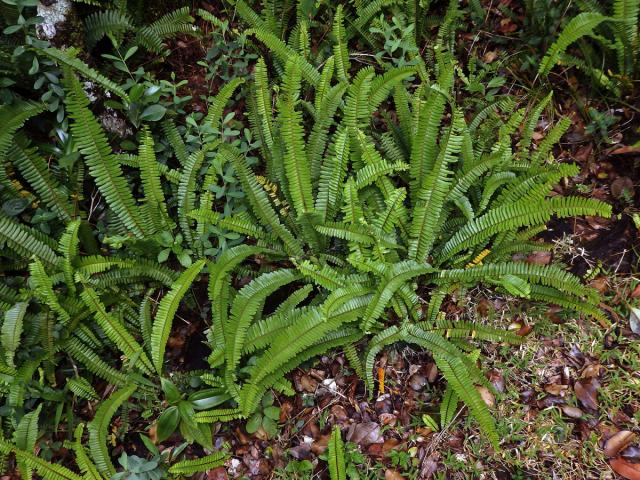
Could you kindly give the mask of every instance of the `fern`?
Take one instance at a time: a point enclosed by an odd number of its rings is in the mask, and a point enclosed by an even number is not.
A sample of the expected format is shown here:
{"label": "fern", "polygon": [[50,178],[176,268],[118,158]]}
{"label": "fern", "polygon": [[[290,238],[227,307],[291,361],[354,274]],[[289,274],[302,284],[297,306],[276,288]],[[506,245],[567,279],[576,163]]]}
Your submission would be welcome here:
{"label": "fern", "polygon": [[342,441],[340,429],[338,426],[334,426],[328,446],[328,451],[327,455],[328,459],[330,478],[332,480],[347,480],[345,457],[344,452],[344,446]]}
{"label": "fern", "polygon": [[228,456],[225,452],[217,452],[200,458],[191,460],[183,460],[172,465],[169,469],[169,473],[176,475],[192,475],[199,472],[205,472],[219,466],[223,465]]}
{"label": "fern", "polygon": [[114,93],[127,102],[130,100],[124,89],[80,60],[74,56],[78,53],[73,50],[64,51],[51,47],[42,50],[42,53],[59,63],[77,72],[87,79],[92,81],[100,85],[106,90]]}
{"label": "fern", "polygon": [[566,50],[568,46],[583,36],[590,35],[597,26],[609,18],[605,16],[597,13],[584,12],[573,18],[564,28],[559,37],[551,46],[546,53],[540,64],[538,71],[538,75],[547,75],[559,59],[559,55]]}
{"label": "fern", "polygon": [[111,476],[115,473],[115,469],[111,461],[107,448],[107,439],[109,424],[113,416],[117,410],[136,391],[136,386],[132,385],[123,388],[113,393],[108,399],[103,402],[97,410],[93,420],[88,424],[90,452],[98,470],[102,475]]}
{"label": "fern", "polygon": [[172,286],[170,291],[163,297],[160,303],[153,323],[151,335],[151,354],[153,365],[158,373],[162,374],[166,346],[170,333],[174,316],[182,299],[187,292],[193,282],[204,266],[204,260],[200,260],[184,271]]}
{"label": "fern", "polygon": [[99,189],[109,205],[113,210],[125,227],[135,235],[141,237],[145,235],[146,228],[134,199],[123,175],[115,161],[110,147],[101,126],[89,109],[89,101],[77,79],[68,71],[65,77],[65,85],[68,93],[65,99],[69,114],[74,121],[71,126],[72,131],[79,148]]}

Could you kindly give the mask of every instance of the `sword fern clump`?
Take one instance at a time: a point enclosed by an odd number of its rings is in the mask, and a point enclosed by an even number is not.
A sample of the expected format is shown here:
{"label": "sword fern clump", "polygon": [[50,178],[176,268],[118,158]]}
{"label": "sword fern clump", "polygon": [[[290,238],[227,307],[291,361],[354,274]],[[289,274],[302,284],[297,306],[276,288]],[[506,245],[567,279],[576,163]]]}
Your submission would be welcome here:
{"label": "sword fern clump", "polygon": [[[260,59],[255,71],[252,122],[256,136],[260,138],[266,173],[257,176],[240,153],[228,145],[220,145],[220,155],[233,163],[246,193],[250,211],[221,220],[202,208],[193,214],[199,221],[213,222],[252,238],[255,244],[233,247],[208,267],[212,306],[212,367],[219,369],[238,407],[197,413],[201,422],[252,414],[267,388],[287,389],[282,376],[305,360],[337,346],[349,346],[365,338],[370,338],[363,357],[351,355],[356,371],[363,371],[370,396],[374,390],[372,371],[376,355],[384,346],[403,341],[429,350],[457,398],[464,401],[494,445],[499,443],[493,421],[475,386],[490,386],[468,352],[476,348],[469,340],[518,341],[518,337],[501,328],[450,319],[440,309],[448,294],[459,288],[483,284],[515,296],[556,303],[600,319],[597,292],[582,285],[580,279],[558,267],[534,265],[514,260],[512,255],[546,248],[532,239],[550,219],[583,215],[610,216],[610,208],[599,201],[575,197],[549,197],[552,188],[561,178],[577,174],[577,166],[556,163],[549,157],[550,144],[531,149],[529,139],[538,118],[526,118],[526,109],[515,110],[499,127],[490,141],[477,137],[487,135],[483,118],[468,120],[453,98],[454,61],[438,50],[437,79],[417,82],[414,68],[396,68],[378,76],[370,67],[351,73],[342,62],[330,57],[322,70],[312,71],[294,55],[286,63],[282,77],[275,86],[269,82],[267,63]],[[252,257],[279,267],[256,273],[253,280],[237,291],[232,286],[233,271]],[[266,309],[272,294],[284,288],[291,297],[273,313]],[[564,121],[549,134],[555,141],[568,126]],[[523,124],[522,143],[516,147],[516,131]]]}

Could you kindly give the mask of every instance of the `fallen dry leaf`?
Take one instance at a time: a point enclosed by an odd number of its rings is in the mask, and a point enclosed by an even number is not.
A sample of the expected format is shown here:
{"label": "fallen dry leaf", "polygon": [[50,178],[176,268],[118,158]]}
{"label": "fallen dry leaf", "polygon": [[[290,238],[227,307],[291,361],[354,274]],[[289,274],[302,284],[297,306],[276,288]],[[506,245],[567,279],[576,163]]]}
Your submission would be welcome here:
{"label": "fallen dry leaf", "polygon": [[628,460],[639,461],[640,461],[640,447],[634,445],[627,448],[623,451],[622,450],[621,456]]}
{"label": "fallen dry leaf", "polygon": [[528,255],[526,259],[527,263],[539,265],[547,265],[551,262],[552,256],[552,252],[546,251],[539,251]]}
{"label": "fallen dry leaf", "polygon": [[395,470],[387,469],[385,472],[385,480],[404,480],[404,478],[400,473]]}
{"label": "fallen dry leaf", "polygon": [[619,452],[623,450],[632,443],[635,438],[635,434],[627,430],[623,430],[618,432],[611,437],[605,442],[604,447],[604,451],[605,455],[609,458],[616,456]]}
{"label": "fallen dry leaf", "polygon": [[600,385],[596,378],[590,378],[588,379],[581,379],[575,382],[574,389],[577,398],[584,407],[590,410],[598,410],[597,390]]}
{"label": "fallen dry leaf", "polygon": [[486,63],[491,63],[496,59],[498,55],[497,51],[494,50],[486,52],[483,56],[483,61]]}
{"label": "fallen dry leaf", "polygon": [[634,153],[640,153],[640,149],[639,147],[627,146],[623,146],[618,148],[609,153],[612,155],[618,155]]}
{"label": "fallen dry leaf", "polygon": [[617,458],[610,460],[609,464],[614,471],[623,477],[629,480],[640,480],[640,464],[632,463],[622,458]]}
{"label": "fallen dry leaf", "polygon": [[219,468],[212,469],[208,471],[207,470],[206,476],[207,480],[228,480],[228,478],[227,473],[224,467],[217,467]]}
{"label": "fallen dry leaf", "polygon": [[629,318],[630,328],[633,333],[640,336],[640,308],[631,308]]}
{"label": "fallen dry leaf", "polygon": [[578,419],[576,418],[581,418],[583,414],[583,411],[579,408],[566,405],[561,407],[564,414],[568,417]]}
{"label": "fallen dry leaf", "polygon": [[379,425],[374,422],[363,422],[365,423],[353,424],[350,426],[345,439],[350,442],[365,446],[372,444],[383,443],[384,441]]}
{"label": "fallen dry leaf", "polygon": [[560,396],[564,395],[564,394],[569,387],[567,385],[557,384],[547,384],[549,385],[545,385],[544,390],[551,395]]}
{"label": "fallen dry leaf", "polygon": [[488,407],[493,407],[495,404],[495,397],[486,387],[482,386],[475,387],[485,403]]}
{"label": "fallen dry leaf", "polygon": [[634,183],[629,177],[624,176],[615,179],[611,184],[611,192],[614,197],[619,199],[626,195],[630,198],[633,198],[635,194]]}

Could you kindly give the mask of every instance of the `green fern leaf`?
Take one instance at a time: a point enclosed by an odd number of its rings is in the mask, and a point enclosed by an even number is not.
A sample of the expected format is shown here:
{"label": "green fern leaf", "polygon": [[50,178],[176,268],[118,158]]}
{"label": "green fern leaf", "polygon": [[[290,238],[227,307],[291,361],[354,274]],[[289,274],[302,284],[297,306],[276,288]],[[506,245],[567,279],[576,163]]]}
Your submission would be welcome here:
{"label": "green fern leaf", "polygon": [[130,398],[136,390],[136,385],[130,385],[115,392],[107,399],[101,403],[97,410],[93,420],[88,424],[89,438],[89,449],[99,471],[103,475],[110,477],[115,474],[115,469],[111,461],[107,446],[107,436],[109,432],[109,425],[113,416],[121,405]]}
{"label": "green fern leaf", "polygon": [[178,308],[180,302],[205,264],[205,260],[199,260],[182,273],[172,286],[170,291],[160,301],[153,325],[151,337],[151,349],[153,364],[157,372],[161,375],[163,367],[165,349],[171,330],[174,316]]}

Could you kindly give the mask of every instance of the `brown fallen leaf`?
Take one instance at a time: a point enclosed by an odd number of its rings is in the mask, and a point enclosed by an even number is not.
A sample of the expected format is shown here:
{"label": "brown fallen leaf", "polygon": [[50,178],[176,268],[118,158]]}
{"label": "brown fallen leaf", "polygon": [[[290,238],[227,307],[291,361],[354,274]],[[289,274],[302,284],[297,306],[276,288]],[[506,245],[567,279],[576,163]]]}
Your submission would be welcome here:
{"label": "brown fallen leaf", "polygon": [[615,434],[606,441],[604,445],[604,452],[608,459],[616,456],[619,452],[623,450],[633,442],[635,438],[635,434],[630,431],[626,430],[621,430]]}
{"label": "brown fallen leaf", "polygon": [[404,478],[400,473],[395,470],[387,469],[385,472],[385,480],[404,480]]}
{"label": "brown fallen leaf", "polygon": [[576,396],[582,405],[589,410],[597,410],[598,406],[597,393],[597,389],[601,386],[596,378],[589,378],[587,379],[581,379],[575,382],[574,389]]}
{"label": "brown fallen leaf", "polygon": [[576,419],[581,418],[583,414],[583,411],[579,408],[566,405],[561,407],[564,414],[568,417]]}
{"label": "brown fallen leaf", "polygon": [[567,385],[557,384],[547,384],[549,385],[545,385],[544,390],[548,393],[552,395],[559,396],[563,396],[566,391],[569,387]]}
{"label": "brown fallen leaf", "polygon": [[582,371],[580,375],[581,378],[592,378],[599,377],[601,370],[605,369],[601,364],[597,363],[591,363],[586,365]]}
{"label": "brown fallen leaf", "polygon": [[378,443],[383,443],[384,439],[381,432],[380,427],[377,423],[373,422],[363,422],[365,423],[353,424],[350,426],[345,439],[350,442],[365,446]]}
{"label": "brown fallen leaf", "polygon": [[219,468],[212,469],[207,471],[206,476],[207,480],[228,480],[227,471],[226,473],[225,467],[217,467]]}
{"label": "brown fallen leaf", "polygon": [[481,386],[476,387],[476,388],[481,397],[487,406],[491,408],[495,405],[495,397],[486,387],[482,386]]}
{"label": "brown fallen leaf", "polygon": [[528,255],[526,259],[527,263],[539,265],[547,265],[551,262],[552,256],[552,252],[546,251],[539,251]]}
{"label": "brown fallen leaf", "polygon": [[501,393],[504,393],[505,389],[505,381],[504,377],[500,371],[494,369],[489,372],[488,379],[492,384],[496,390]]}
{"label": "brown fallen leaf", "polygon": [[615,179],[611,184],[610,188],[612,195],[616,198],[620,199],[626,195],[630,198],[633,198],[635,194],[634,183],[629,177],[624,176]]}
{"label": "brown fallen leaf", "polygon": [[640,447],[633,445],[635,446],[631,446],[627,447],[623,452],[622,450],[621,456],[628,460],[632,460],[637,462],[640,461]]}
{"label": "brown fallen leaf", "polygon": [[609,464],[614,471],[623,477],[629,480],[640,480],[640,464],[628,462],[628,461],[622,458],[616,458],[611,460],[610,460]]}
{"label": "brown fallen leaf", "polygon": [[640,149],[639,147],[627,146],[622,146],[609,153],[612,155],[618,155],[636,153],[640,153]]}

